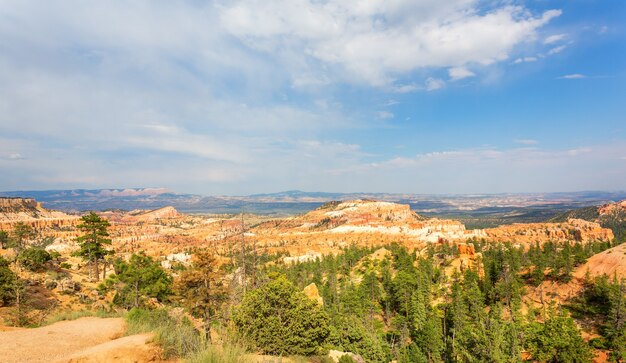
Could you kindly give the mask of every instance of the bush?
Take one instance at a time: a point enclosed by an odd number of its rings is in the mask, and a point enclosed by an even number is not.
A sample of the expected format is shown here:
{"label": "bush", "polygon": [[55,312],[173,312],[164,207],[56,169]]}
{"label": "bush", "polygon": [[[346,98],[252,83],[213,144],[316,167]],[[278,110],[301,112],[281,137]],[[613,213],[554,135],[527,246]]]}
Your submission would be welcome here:
{"label": "bush", "polygon": [[282,355],[288,354],[295,355],[312,355],[320,352],[330,332],[328,324],[329,320],[328,316],[315,302],[311,300],[284,277],[280,277],[271,281],[263,287],[249,292],[235,312],[233,318],[234,323],[240,334],[258,349],[267,354]]}
{"label": "bush", "polygon": [[2,257],[0,257],[0,306],[2,306],[12,302],[15,297],[14,294],[14,288],[17,281],[17,276],[9,267],[9,263]]}
{"label": "bush", "polygon": [[20,264],[25,268],[31,271],[38,271],[42,270],[46,262],[50,261],[52,258],[50,254],[46,251],[42,249],[38,248],[29,248],[24,250],[20,253],[18,257]]}
{"label": "bush", "polygon": [[356,363],[354,359],[349,355],[348,354],[344,354],[339,358],[338,363]]}

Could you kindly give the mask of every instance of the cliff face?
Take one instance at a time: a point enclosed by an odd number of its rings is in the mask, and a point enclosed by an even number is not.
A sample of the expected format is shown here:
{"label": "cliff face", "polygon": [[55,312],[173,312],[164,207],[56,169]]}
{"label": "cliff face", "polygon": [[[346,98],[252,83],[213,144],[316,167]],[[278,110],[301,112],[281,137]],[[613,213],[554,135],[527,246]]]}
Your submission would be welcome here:
{"label": "cliff face", "polygon": [[51,229],[56,229],[77,226],[80,217],[71,215],[61,212],[48,210],[42,207],[40,203],[30,198],[0,198],[0,230],[12,230],[15,223],[21,222],[31,226],[36,230]]}
{"label": "cliff face", "polygon": [[36,201],[35,199],[29,198],[10,198],[0,197],[0,212],[9,213],[32,212],[42,207]]}
{"label": "cliff face", "polygon": [[600,216],[604,216],[619,213],[626,213],[626,200],[624,200],[619,202],[607,204],[602,206],[598,208],[598,213]]}
{"label": "cliff face", "polygon": [[513,224],[484,230],[488,240],[497,241],[507,241],[517,243],[525,244],[538,242],[543,243],[550,241],[560,242],[571,241],[578,241],[584,243],[595,241],[611,241],[614,237],[613,233],[610,229],[601,227],[600,224],[579,219],[570,219],[565,222],[559,223],[543,223]]}

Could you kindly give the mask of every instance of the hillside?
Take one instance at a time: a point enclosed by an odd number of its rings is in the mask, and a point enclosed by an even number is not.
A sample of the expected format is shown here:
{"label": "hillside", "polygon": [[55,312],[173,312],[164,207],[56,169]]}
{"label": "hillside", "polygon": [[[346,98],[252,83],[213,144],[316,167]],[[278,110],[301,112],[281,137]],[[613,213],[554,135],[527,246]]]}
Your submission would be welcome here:
{"label": "hillside", "polygon": [[626,278],[626,244],[621,244],[600,253],[596,254],[591,257],[582,265],[575,269],[573,276],[582,280],[588,273],[590,278],[605,275],[611,278],[616,277],[619,279]]}
{"label": "hillside", "polygon": [[74,215],[70,215],[63,212],[50,210],[46,209],[38,202],[34,199],[30,198],[6,198],[0,197],[0,230],[11,230],[13,225],[18,222],[27,224],[36,229],[70,227],[76,225],[79,217]]}
{"label": "hillside", "polygon": [[626,241],[626,199],[618,202],[605,204],[598,206],[593,206],[572,210],[562,214],[550,220],[550,222],[562,222],[572,218],[576,218],[599,223],[602,227],[611,229],[615,237],[618,241]]}

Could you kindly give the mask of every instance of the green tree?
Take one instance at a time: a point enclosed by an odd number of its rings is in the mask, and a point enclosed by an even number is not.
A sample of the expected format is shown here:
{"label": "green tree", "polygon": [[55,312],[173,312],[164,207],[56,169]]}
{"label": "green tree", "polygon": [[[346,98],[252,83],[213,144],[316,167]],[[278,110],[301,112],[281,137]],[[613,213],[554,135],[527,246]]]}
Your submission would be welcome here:
{"label": "green tree", "polygon": [[81,217],[82,223],[76,227],[86,234],[77,238],[80,249],[73,255],[81,257],[88,262],[90,266],[89,274],[92,278],[92,269],[94,272],[96,282],[99,280],[99,261],[113,252],[103,246],[111,244],[111,239],[107,238],[109,234],[107,229],[110,225],[108,221],[102,218],[93,212]]}
{"label": "green tree", "polygon": [[9,236],[8,232],[1,230],[0,231],[0,249],[4,249],[8,247],[9,243]]}
{"label": "green tree", "polygon": [[113,301],[117,304],[128,308],[144,306],[146,298],[154,298],[158,301],[162,302],[166,300],[171,293],[172,278],[168,275],[158,262],[153,260],[152,258],[142,253],[140,254],[133,254],[128,262],[119,259],[114,262],[115,274],[109,277],[99,288],[104,291],[114,290],[116,294]]}
{"label": "green tree", "polygon": [[15,298],[15,286],[18,279],[17,275],[10,269],[8,261],[2,257],[0,257],[0,306],[10,304]]}
{"label": "green tree", "polygon": [[31,271],[38,271],[42,270],[46,262],[50,261],[52,258],[50,254],[46,250],[38,248],[27,248],[21,252],[18,256],[18,260],[21,266]]}
{"label": "green tree", "polygon": [[219,270],[219,267],[214,257],[207,251],[203,250],[195,253],[192,266],[180,273],[176,286],[177,293],[182,303],[190,312],[193,316],[203,319],[203,323],[206,340],[210,343],[211,339],[210,330],[212,319],[216,313],[226,296],[226,291],[222,281],[223,277]]}
{"label": "green tree", "polygon": [[573,363],[590,362],[592,358],[592,354],[589,347],[582,338],[578,329],[575,324],[574,320],[563,311],[556,313],[552,312],[550,317],[543,323],[535,322],[530,324],[529,331],[529,336],[526,343],[528,351],[530,352],[534,360],[544,362],[553,363],[568,362]]}
{"label": "green tree", "polygon": [[611,349],[612,349],[611,357],[616,361],[621,362],[626,361],[626,285],[623,279],[618,282],[616,278],[613,283],[609,285],[608,300],[610,308],[607,318],[607,334]]}
{"label": "green tree", "polygon": [[265,353],[279,355],[290,354],[311,355],[319,352],[330,332],[328,324],[329,320],[328,316],[315,302],[310,299],[283,276],[280,276],[272,280],[262,287],[248,292],[234,312],[233,321],[240,334],[257,348]]}
{"label": "green tree", "polygon": [[26,241],[34,237],[35,233],[32,227],[22,222],[19,222],[14,225],[13,234],[13,239],[15,248],[19,251],[25,248]]}

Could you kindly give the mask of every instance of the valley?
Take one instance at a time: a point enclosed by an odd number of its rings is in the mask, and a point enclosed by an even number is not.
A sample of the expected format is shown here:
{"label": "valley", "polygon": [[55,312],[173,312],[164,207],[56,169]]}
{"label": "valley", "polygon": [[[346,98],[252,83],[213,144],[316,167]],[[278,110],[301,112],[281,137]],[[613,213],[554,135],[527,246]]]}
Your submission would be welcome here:
{"label": "valley", "polygon": [[[414,316],[415,311],[402,308],[400,277],[406,273],[407,283],[422,292],[412,298],[425,299],[428,314],[438,314],[456,299],[453,295],[456,288],[467,289],[465,279],[476,279],[484,296],[485,311],[504,304],[502,324],[511,324],[506,315],[521,314],[532,326],[537,309],[553,309],[553,304],[576,304],[574,297],[584,294],[596,278],[626,279],[625,249],[615,237],[623,229],[624,202],[600,205],[594,213],[573,211],[551,221],[502,225],[492,228],[467,228],[462,221],[425,216],[414,211],[410,205],[370,199],[345,200],[328,202],[306,213],[290,216],[243,214],[186,214],[171,206],[150,209],[98,211],[94,217],[108,222],[109,249],[115,255],[99,257],[100,270],[93,275],[91,263],[77,255],[86,214],[48,210],[32,198],[0,198],[0,229],[6,237],[0,255],[21,283],[18,291],[5,287],[0,316],[8,325],[40,325],[57,315],[78,312],[93,314],[122,314],[130,308],[182,309],[188,306],[179,287],[199,262],[198,256],[209,256],[225,300],[212,308],[212,318],[218,325],[209,330],[227,348],[237,320],[227,311],[247,302],[246,290],[261,291],[284,278],[293,293],[303,291],[329,315],[342,314],[332,329],[345,329],[351,318],[361,316],[372,325],[356,326],[368,332],[370,349],[340,339],[330,344],[331,350],[351,352],[356,360],[385,361],[391,356],[406,362],[408,349],[418,349],[420,326],[398,318]],[[147,291],[135,302],[120,299],[125,285],[118,277],[137,256],[145,256],[146,262],[176,284],[155,295]],[[25,250],[44,249],[51,257],[35,269],[23,263]],[[140,362],[171,357],[158,346],[133,343],[141,347]],[[602,318],[596,315],[592,324],[587,318],[579,321],[586,340],[599,338]],[[288,349],[283,353],[265,348],[257,342],[252,352],[273,354],[298,353]],[[205,329],[199,314],[184,309],[198,329]],[[351,294],[362,294],[362,302],[350,308],[345,305]],[[596,357],[608,357],[612,343],[606,343],[605,348],[594,348]],[[377,334],[395,334],[402,344],[398,346]],[[21,245],[15,241],[19,228],[29,231]],[[516,281],[513,295],[502,295],[501,289],[511,289],[510,281]],[[375,296],[360,290],[369,284],[378,291]],[[520,345],[520,354],[532,355],[532,348]],[[610,224],[600,216],[613,216]],[[253,362],[256,356],[247,354],[245,358]],[[442,347],[438,354],[451,354]],[[497,317],[486,315],[487,321]]]}

